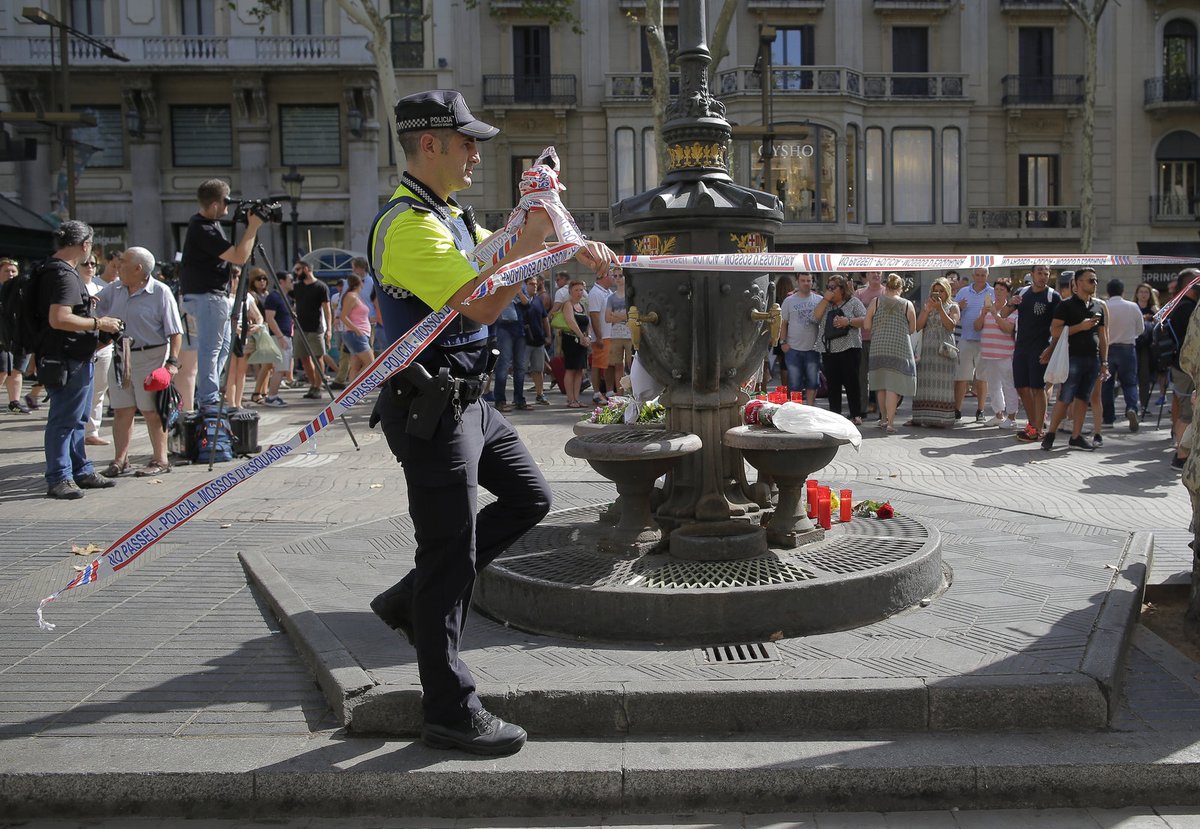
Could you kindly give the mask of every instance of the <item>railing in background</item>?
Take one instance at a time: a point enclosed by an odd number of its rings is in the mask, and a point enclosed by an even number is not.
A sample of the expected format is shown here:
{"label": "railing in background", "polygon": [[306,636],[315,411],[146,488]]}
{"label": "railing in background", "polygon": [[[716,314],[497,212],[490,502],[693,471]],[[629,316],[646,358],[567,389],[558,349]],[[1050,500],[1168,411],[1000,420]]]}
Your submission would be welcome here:
{"label": "railing in background", "polygon": [[1041,229],[1078,230],[1081,226],[1080,206],[994,206],[968,208],[968,227],[977,230],[1031,230]]}
{"label": "railing in background", "polygon": [[[966,75],[937,73],[864,73],[847,67],[808,65],[773,67],[771,73],[773,94],[788,95],[840,95],[877,100],[905,99],[962,100],[965,96]],[[761,75],[747,65],[719,72],[716,93],[720,96],[761,93]]]}
{"label": "railing in background", "polygon": [[[309,36],[212,37],[131,37],[121,36],[96,39],[105,45],[127,56],[131,60],[125,67],[153,66],[184,67],[194,66],[245,67],[296,67],[319,69],[337,66],[373,66],[373,59],[367,50],[365,37]],[[0,67],[20,67],[47,71],[58,58],[57,39],[4,37],[0,39]],[[108,69],[115,65],[102,54],[99,47],[79,40],[70,40],[68,55],[72,65]]]}
{"label": "railing in background", "polygon": [[[606,98],[613,100],[649,100],[653,91],[653,78],[652,73],[622,73],[606,75]],[[679,90],[679,73],[669,73],[669,95],[677,97]]]}
{"label": "railing in background", "polygon": [[1144,106],[1168,103],[1200,103],[1200,79],[1185,75],[1149,78],[1144,83]]}
{"label": "railing in background", "polygon": [[485,106],[499,106],[515,104],[530,104],[573,105],[577,103],[577,79],[575,75],[544,75],[536,76],[514,75],[484,75],[483,80],[483,102]]}
{"label": "railing in background", "polygon": [[1049,75],[1043,76],[1021,75],[1008,75],[1001,79],[1003,93],[1002,106],[1061,106],[1082,104],[1084,97],[1084,75]]}
{"label": "railing in background", "polygon": [[1200,217],[1200,196],[1194,195],[1190,197],[1184,194],[1167,196],[1150,196],[1150,218],[1153,223],[1172,223],[1176,222],[1187,223],[1196,222]]}

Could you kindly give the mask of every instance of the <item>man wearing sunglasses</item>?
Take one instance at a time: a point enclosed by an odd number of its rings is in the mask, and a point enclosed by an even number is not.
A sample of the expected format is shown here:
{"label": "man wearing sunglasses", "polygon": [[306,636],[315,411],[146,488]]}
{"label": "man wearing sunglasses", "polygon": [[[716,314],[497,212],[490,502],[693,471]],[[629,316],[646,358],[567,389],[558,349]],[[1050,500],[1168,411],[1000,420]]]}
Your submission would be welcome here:
{"label": "man wearing sunglasses", "polygon": [[1068,444],[1071,448],[1089,451],[1095,447],[1081,436],[1081,432],[1096,382],[1106,380],[1108,376],[1108,341],[1106,323],[1107,312],[1105,306],[1094,301],[1098,277],[1094,269],[1085,268],[1075,272],[1071,287],[1072,296],[1058,304],[1051,327],[1051,343],[1046,352],[1047,360],[1060,336],[1068,335],[1069,371],[1068,378],[1063,384],[1051,416],[1051,423],[1041,443],[1043,450],[1050,451],[1053,447],[1056,431],[1071,406],[1073,419],[1072,434]]}

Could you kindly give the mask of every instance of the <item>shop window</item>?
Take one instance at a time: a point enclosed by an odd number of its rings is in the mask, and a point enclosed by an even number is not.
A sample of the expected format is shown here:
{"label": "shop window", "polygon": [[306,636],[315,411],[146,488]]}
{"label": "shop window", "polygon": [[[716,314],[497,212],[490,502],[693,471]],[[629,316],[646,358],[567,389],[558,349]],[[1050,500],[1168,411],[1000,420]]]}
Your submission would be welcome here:
{"label": "shop window", "polygon": [[925,128],[897,128],[892,132],[892,209],[893,223],[929,223],[934,220],[933,189],[934,176],[933,161],[933,132]]}
{"label": "shop window", "polygon": [[616,191],[614,195],[618,202],[637,194],[635,131],[631,128],[623,127],[616,130],[615,135],[614,149],[615,155],[614,162]]}
{"label": "shop window", "polygon": [[960,153],[960,131],[956,128],[945,128],[942,134],[942,222],[946,224],[958,224],[961,220],[960,187],[961,164]]}
{"label": "shop window", "polygon": [[832,130],[815,125],[801,126],[787,125],[787,137],[774,139],[770,179],[764,182],[765,166],[763,157],[764,147],[756,141],[751,156],[751,179],[754,187],[777,195],[783,204],[785,221],[798,222],[838,222],[837,173],[837,150],[836,135]]}
{"label": "shop window", "polygon": [[280,161],[283,166],[341,166],[341,133],[340,110],[337,105],[286,105],[280,107],[280,130],[281,150]]}
{"label": "shop window", "polygon": [[867,129],[865,133],[866,179],[866,220],[868,224],[883,224],[885,220],[884,212],[884,134],[881,128],[873,127]]}
{"label": "shop window", "polygon": [[205,106],[171,106],[171,129],[173,165],[177,167],[229,167],[233,165],[233,148],[230,106],[209,105]]}

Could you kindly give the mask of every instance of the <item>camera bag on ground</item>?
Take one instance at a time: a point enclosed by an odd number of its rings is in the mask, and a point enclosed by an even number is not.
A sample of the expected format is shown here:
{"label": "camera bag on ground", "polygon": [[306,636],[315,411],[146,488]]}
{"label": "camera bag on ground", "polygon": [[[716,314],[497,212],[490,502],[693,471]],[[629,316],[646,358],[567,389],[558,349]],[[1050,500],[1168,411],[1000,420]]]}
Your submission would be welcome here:
{"label": "camera bag on ground", "polygon": [[225,410],[219,413],[216,406],[206,406],[201,408],[199,418],[196,424],[193,461],[201,463],[230,461],[234,458],[232,425],[229,413]]}
{"label": "camera bag on ground", "polygon": [[198,456],[196,445],[200,415],[195,411],[181,412],[175,423],[168,432],[168,446],[169,452],[179,457],[195,461]]}
{"label": "camera bag on ground", "polygon": [[257,454],[261,448],[258,442],[259,413],[251,409],[234,410],[230,415],[232,431],[233,453],[239,456],[251,456]]}

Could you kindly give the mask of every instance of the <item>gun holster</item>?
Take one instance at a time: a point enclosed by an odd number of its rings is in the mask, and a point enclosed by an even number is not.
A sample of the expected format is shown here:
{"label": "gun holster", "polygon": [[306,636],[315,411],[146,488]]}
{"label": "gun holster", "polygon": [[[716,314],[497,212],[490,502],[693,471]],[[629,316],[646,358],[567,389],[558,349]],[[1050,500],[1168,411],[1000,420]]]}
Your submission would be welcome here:
{"label": "gun holster", "polygon": [[425,440],[431,439],[451,399],[454,388],[454,382],[447,367],[440,368],[436,376],[431,376],[423,365],[414,363],[398,374],[393,385],[400,406],[407,409],[406,422],[406,434]]}

